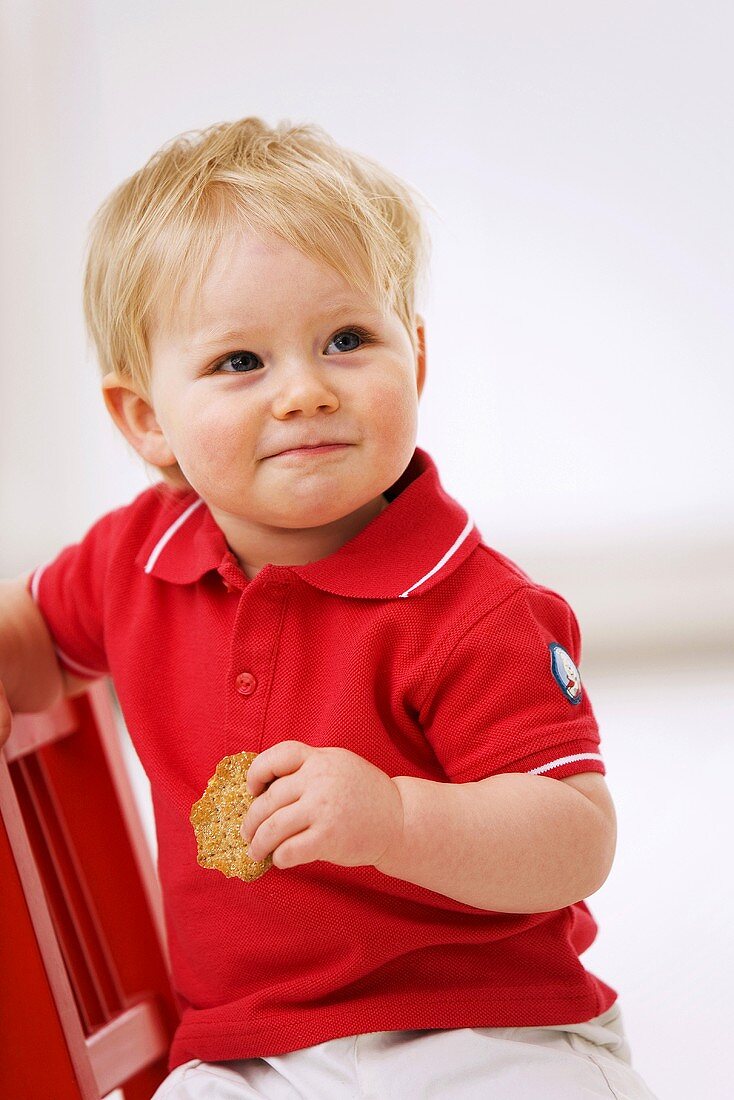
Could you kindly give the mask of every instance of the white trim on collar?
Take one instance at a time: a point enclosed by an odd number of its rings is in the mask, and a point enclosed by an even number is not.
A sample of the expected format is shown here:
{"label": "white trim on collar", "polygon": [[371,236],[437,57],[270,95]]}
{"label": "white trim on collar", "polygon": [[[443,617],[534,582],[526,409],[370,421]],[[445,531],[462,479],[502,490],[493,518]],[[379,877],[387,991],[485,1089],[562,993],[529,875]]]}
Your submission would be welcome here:
{"label": "white trim on collar", "polygon": [[399,594],[399,598],[407,597],[413,590],[421,585],[438,571],[456,552],[471,532],[474,526],[473,520],[469,517],[466,526],[450,548],[430,571],[403,592]]}
{"label": "white trim on collar", "polygon": [[160,554],[168,542],[178,529],[200,505],[204,503],[203,498],[197,498],[176,520],[166,531],[161,537],[152,551],[144,568],[146,574],[151,572]]}

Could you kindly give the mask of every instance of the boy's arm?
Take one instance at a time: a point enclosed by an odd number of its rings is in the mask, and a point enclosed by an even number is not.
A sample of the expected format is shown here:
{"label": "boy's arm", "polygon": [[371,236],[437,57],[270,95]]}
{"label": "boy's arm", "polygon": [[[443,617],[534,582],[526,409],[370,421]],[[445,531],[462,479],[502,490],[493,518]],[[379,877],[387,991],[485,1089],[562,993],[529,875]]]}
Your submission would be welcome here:
{"label": "boy's arm", "polygon": [[89,681],[70,676],[59,666],[51,636],[41,613],[27,589],[28,574],[17,579],[0,581],[0,677],[4,690],[5,703],[0,698],[0,747],[10,733],[10,718],[7,711],[34,713],[47,709],[63,694],[72,695],[84,690]]}
{"label": "boy's arm", "polygon": [[591,895],[604,883],[612,864],[616,843],[616,815],[602,774],[589,772],[559,780],[525,773],[504,773],[470,783],[442,783],[406,776],[393,778],[403,801],[403,833],[375,865],[383,873],[408,881],[477,908],[499,912],[530,913],[557,910]]}

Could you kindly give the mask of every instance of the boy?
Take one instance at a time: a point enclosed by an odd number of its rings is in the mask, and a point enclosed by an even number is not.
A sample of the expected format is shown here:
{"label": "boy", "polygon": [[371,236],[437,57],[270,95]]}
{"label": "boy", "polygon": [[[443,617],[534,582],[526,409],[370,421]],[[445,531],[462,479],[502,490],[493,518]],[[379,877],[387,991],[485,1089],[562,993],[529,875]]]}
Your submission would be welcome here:
{"label": "boy", "polygon": [[[421,219],[409,188],[376,164],[338,146],[317,126],[275,127],[249,117],[168,144],[104,203],[93,227],[85,281],[85,313],[101,364],[105,405],[130,444],[164,479],[96,522],[80,542],[2,589],[0,673],[13,708],[35,710],[103,675],[112,676],[132,740],[151,782],[174,989],[182,1016],[157,1100],[187,1097],[542,1097],[652,1095],[631,1067],[614,990],[584,969],[578,957],[595,938],[596,925],[583,901],[607,878],[615,849],[615,823],[594,716],[578,675],[581,636],[569,605],[485,543],[464,509],[444,492],[431,457],[416,445],[418,402],[425,382],[425,336],[414,293],[429,250]],[[189,814],[223,756],[245,751],[257,753],[247,779],[254,800],[241,826],[254,860],[272,854],[272,868],[251,884],[199,866]]]}

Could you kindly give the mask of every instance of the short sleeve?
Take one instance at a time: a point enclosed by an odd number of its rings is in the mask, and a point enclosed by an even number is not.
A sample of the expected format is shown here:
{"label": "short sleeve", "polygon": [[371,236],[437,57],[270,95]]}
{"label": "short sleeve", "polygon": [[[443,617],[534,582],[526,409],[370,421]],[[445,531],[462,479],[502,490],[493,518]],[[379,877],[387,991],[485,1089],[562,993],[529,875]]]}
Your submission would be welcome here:
{"label": "short sleeve", "polygon": [[573,610],[560,595],[540,586],[524,585],[467,629],[449,652],[418,714],[423,730],[448,777],[454,782],[472,782],[501,772],[525,772],[561,778],[587,771],[605,772],[597,723],[579,674],[581,637]]}
{"label": "short sleeve", "polygon": [[54,559],[36,568],[28,578],[27,587],[42,614],[53,640],[59,662],[70,673],[79,677],[96,678],[109,674],[104,635],[104,597],[106,577],[110,564],[114,538],[122,508],[105,515],[94,524],[80,542],[66,547]]}

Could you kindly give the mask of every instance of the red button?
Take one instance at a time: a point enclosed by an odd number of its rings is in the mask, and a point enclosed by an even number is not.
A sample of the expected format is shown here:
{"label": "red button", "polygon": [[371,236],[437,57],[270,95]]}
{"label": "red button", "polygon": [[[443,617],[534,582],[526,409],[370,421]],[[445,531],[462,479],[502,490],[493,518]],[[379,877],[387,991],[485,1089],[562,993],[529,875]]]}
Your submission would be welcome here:
{"label": "red button", "polygon": [[273,595],[281,595],[287,588],[287,582],[273,579],[266,581],[263,587],[266,592]]}
{"label": "red button", "polygon": [[250,672],[241,672],[236,679],[236,686],[239,693],[245,696],[252,694],[255,690],[257,686],[257,678]]}

